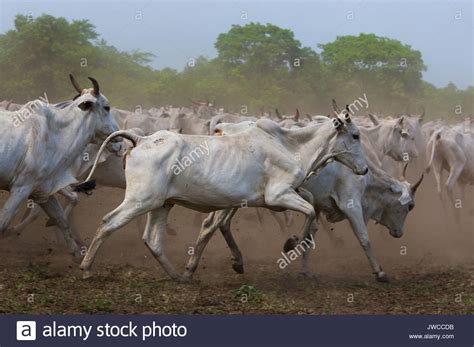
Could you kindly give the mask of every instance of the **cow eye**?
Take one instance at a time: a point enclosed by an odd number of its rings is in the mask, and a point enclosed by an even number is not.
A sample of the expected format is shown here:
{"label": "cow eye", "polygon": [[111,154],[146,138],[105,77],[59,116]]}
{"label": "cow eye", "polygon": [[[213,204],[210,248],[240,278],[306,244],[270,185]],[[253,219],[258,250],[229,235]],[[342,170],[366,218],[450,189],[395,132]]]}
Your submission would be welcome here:
{"label": "cow eye", "polygon": [[104,108],[108,113],[110,110],[110,106],[104,106]]}
{"label": "cow eye", "polygon": [[91,109],[93,107],[94,103],[90,101],[85,101],[78,105],[79,108],[84,111]]}
{"label": "cow eye", "polygon": [[409,204],[408,208],[410,212],[414,207],[414,204]]}
{"label": "cow eye", "polygon": [[352,136],[354,140],[358,140],[359,139],[359,135],[357,134],[353,134],[353,136]]}

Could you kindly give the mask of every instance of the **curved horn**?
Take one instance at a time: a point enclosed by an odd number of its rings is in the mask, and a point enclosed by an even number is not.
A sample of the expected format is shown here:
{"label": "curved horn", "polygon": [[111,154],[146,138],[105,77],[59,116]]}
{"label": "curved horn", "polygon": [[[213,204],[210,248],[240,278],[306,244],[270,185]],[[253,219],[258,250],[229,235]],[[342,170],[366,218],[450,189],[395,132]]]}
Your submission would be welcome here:
{"label": "curved horn", "polygon": [[424,107],[422,106],[421,105],[422,113],[420,116],[420,119],[424,118],[426,111]]}
{"label": "curved horn", "polygon": [[402,175],[401,180],[404,181],[406,180],[406,176],[407,168],[409,163],[407,162],[404,166]]}
{"label": "curved horn", "polygon": [[380,124],[380,122],[377,116],[371,113],[368,114],[368,115],[373,124],[376,126]]}
{"label": "curved horn", "polygon": [[81,94],[83,90],[75,79],[73,75],[71,74],[69,74],[69,77],[72,84],[75,90],[80,94]]}
{"label": "curved horn", "polygon": [[279,119],[283,119],[282,118],[280,114],[278,109],[276,107],[275,112],[275,113]]}
{"label": "curved horn", "polygon": [[97,96],[100,94],[100,89],[99,84],[96,79],[92,78],[93,77],[88,77],[88,79],[92,82],[93,86],[93,93],[96,97]]}
{"label": "curved horn", "polygon": [[422,174],[420,178],[415,184],[410,187],[412,194],[413,195],[415,195],[416,191],[423,180],[424,176],[424,174]]}
{"label": "curved horn", "polygon": [[296,113],[295,120],[298,121],[300,116],[300,113],[297,107],[296,109]]}
{"label": "curved horn", "polygon": [[332,105],[334,110],[337,115],[338,115],[342,112],[341,111],[338,106],[335,100],[336,99],[332,99]]}
{"label": "curved horn", "polygon": [[12,99],[8,101],[5,107],[5,111],[6,109],[8,111],[10,106],[11,106],[13,99]]}

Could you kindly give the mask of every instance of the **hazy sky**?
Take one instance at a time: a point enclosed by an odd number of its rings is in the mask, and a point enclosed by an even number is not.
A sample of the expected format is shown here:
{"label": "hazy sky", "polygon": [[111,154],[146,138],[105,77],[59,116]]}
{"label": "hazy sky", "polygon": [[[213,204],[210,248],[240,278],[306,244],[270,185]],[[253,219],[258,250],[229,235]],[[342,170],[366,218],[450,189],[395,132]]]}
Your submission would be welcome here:
{"label": "hazy sky", "polygon": [[473,49],[473,1],[343,1],[218,1],[139,1],[127,2],[107,0],[83,1],[17,1],[0,0],[0,33],[12,29],[15,13],[37,16],[45,13],[70,19],[87,19],[96,26],[98,33],[109,43],[121,50],[140,50],[152,53],[157,56],[152,65],[157,68],[169,67],[182,69],[191,58],[203,55],[211,58],[216,56],[214,43],[219,33],[228,31],[232,24],[244,25],[250,22],[270,23],[292,30],[303,45],[317,50],[317,44],[330,42],[340,35],[357,35],[362,32],[397,39],[420,51],[428,68],[424,75],[425,79],[439,87],[451,81],[461,88],[474,84],[473,79],[474,60]]}

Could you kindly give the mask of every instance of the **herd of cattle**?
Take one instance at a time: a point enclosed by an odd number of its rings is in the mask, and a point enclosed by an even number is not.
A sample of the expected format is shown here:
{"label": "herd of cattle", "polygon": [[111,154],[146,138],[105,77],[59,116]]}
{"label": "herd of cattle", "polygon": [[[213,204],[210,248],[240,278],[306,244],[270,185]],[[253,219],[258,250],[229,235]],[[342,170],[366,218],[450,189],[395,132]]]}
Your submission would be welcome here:
{"label": "herd of cattle", "polygon": [[[81,259],[80,236],[72,233],[69,222],[70,212],[78,202],[79,192],[87,193],[97,185],[125,189],[124,201],[104,217],[80,265],[85,277],[90,277],[92,264],[100,247],[107,237],[140,215],[148,215],[143,237],[144,243],[168,274],[175,280],[189,280],[195,271],[205,246],[218,228],[223,235],[232,253],[232,267],[236,272],[243,273],[242,255],[231,233],[231,221],[237,210],[244,207],[264,207],[274,212],[297,211],[306,216],[301,238],[292,237],[283,245],[286,253],[314,238],[318,222],[326,223],[321,214],[331,223],[348,220],[368,259],[378,281],[389,281],[372,250],[366,225],[371,219],[385,226],[393,237],[402,237],[405,218],[415,205],[415,194],[423,179],[423,172],[433,171],[440,197],[444,186],[453,206],[466,185],[474,182],[474,168],[471,121],[448,124],[443,121],[424,121],[424,114],[382,118],[372,114],[354,117],[349,106],[341,110],[333,99],[334,116],[306,115],[283,116],[278,113],[255,116],[227,113],[207,103],[199,103],[189,108],[162,107],[131,112],[111,107],[107,98],[100,91],[99,83],[91,77],[92,88],[83,89],[71,75],[71,82],[78,95],[71,100],[54,105],[38,99],[21,106],[6,100],[0,103],[0,189],[11,192],[0,213],[0,235],[4,237],[22,232],[43,210],[49,217],[48,225],[54,225],[61,231],[69,251],[77,261]],[[163,251],[163,238],[168,229],[167,220],[170,211],[175,204],[201,212],[210,213],[204,221],[193,253],[183,275],[176,270]],[[18,224],[13,225],[14,217],[27,201],[35,202]],[[407,164],[419,171],[417,182],[409,183],[406,179]],[[302,272],[308,274],[309,248],[303,251]],[[63,208],[58,199],[58,194],[65,196],[67,203]],[[441,177],[444,171],[450,173],[445,183]],[[285,213],[286,223],[291,223],[291,214]]]}

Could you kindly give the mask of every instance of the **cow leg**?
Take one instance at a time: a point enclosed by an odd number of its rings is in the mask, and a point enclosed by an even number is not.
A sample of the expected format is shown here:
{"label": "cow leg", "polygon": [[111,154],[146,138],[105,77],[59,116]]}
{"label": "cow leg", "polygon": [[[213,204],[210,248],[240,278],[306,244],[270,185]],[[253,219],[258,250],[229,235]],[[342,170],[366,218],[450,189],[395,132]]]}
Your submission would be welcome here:
{"label": "cow leg", "polygon": [[[77,232],[75,228],[73,228],[70,222],[71,220],[70,216],[72,211],[79,201],[79,195],[73,191],[71,187],[67,187],[62,189],[58,193],[65,197],[69,201],[64,209],[64,213],[71,227],[71,233],[73,237],[81,246],[84,244],[80,236]],[[55,225],[55,220],[49,219],[46,224],[46,227]],[[61,241],[57,234],[56,234],[58,242]]]}
{"label": "cow leg", "polygon": [[23,186],[25,187],[11,188],[9,197],[0,211],[0,237],[2,238],[7,236],[12,233],[10,228],[7,232],[8,227],[17,213],[18,213],[20,207],[23,202],[26,201],[32,192],[32,187]]}
{"label": "cow leg", "polygon": [[[316,230],[312,227],[312,223],[314,222],[316,214],[313,205],[313,198],[310,192],[299,187],[299,195],[295,190],[289,189],[284,192],[279,192],[273,191],[271,185],[269,190],[268,187],[265,193],[265,203],[270,206],[276,206],[303,213],[306,217],[303,229],[303,243],[305,240],[311,240],[311,235],[314,242],[314,233]],[[302,271],[304,275],[309,275],[308,264],[308,258],[309,254],[306,254],[309,249],[305,249],[303,256],[303,262]],[[297,241],[290,239],[285,243],[284,250],[289,251],[296,247]]]}
{"label": "cow leg", "polygon": [[196,244],[193,256],[192,254],[186,266],[186,270],[183,276],[187,279],[191,278],[196,270],[203,252],[207,244],[219,226],[224,223],[226,216],[235,213],[234,209],[227,209],[213,212],[208,215],[203,222],[201,228]]}
{"label": "cow leg", "polygon": [[293,211],[289,210],[287,210],[283,212],[284,214],[285,223],[287,228],[291,227],[293,224]]}
{"label": "cow leg", "polygon": [[261,231],[265,231],[264,226],[264,222],[262,214],[263,212],[259,209],[261,208],[255,208],[255,212],[257,217],[260,228]]}
{"label": "cow leg", "polygon": [[447,181],[446,182],[446,187],[448,196],[450,199],[454,207],[455,202],[455,198],[454,193],[455,185],[458,179],[462,172],[464,165],[459,163],[452,165]]}
{"label": "cow leg", "polygon": [[51,219],[55,220],[57,226],[58,226],[62,233],[70,254],[74,256],[75,260],[81,259],[81,254],[80,249],[78,245],[72,236],[68,221],[60,204],[56,197],[52,194],[45,203],[41,203],[39,204],[41,207]]}
{"label": "cow leg", "polygon": [[[232,254],[232,267],[234,271],[240,274],[244,274],[244,269],[243,258],[241,253],[235,241],[231,232],[231,225],[232,215],[230,218],[226,218],[223,224],[221,224],[219,228]],[[234,215],[237,209],[235,209]]]}
{"label": "cow leg", "polygon": [[77,205],[79,201],[79,197],[77,193],[73,191],[71,187],[67,187],[62,189],[58,192],[58,193],[62,195],[66,198],[67,198],[69,202],[64,210],[65,217],[69,219],[69,216],[73,208]]}
{"label": "cow leg", "polygon": [[83,278],[92,277],[91,268],[99,249],[105,240],[107,238],[115,231],[128,224],[131,220],[147,211],[148,207],[143,203],[137,203],[137,201],[141,201],[143,200],[126,199],[115,209],[102,218],[102,222],[95,235],[92,241],[80,266],[83,271]]}
{"label": "cow leg", "polygon": [[[367,227],[364,220],[363,216],[362,211],[349,211],[351,209],[347,209],[344,211],[347,216],[352,227],[353,231],[355,235],[359,241],[368,259],[371,266],[378,282],[389,282],[389,280],[379,263],[372,250],[371,245],[368,234]],[[356,210],[354,207],[352,210]]]}
{"label": "cow leg", "polygon": [[166,231],[167,223],[167,218],[173,205],[164,205],[164,206],[151,211],[147,215],[147,223],[143,237],[145,244],[157,261],[158,261],[165,271],[173,280],[178,281],[185,279],[180,276],[163,251],[163,237]]}
{"label": "cow leg", "polygon": [[41,211],[41,208],[35,204],[32,208],[28,208],[26,209],[24,214],[20,223],[11,228],[12,229],[7,232],[11,233],[9,232],[19,235],[25,230],[27,226],[34,222],[39,216]]}

